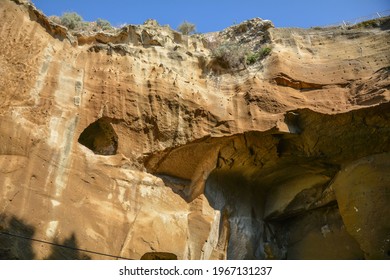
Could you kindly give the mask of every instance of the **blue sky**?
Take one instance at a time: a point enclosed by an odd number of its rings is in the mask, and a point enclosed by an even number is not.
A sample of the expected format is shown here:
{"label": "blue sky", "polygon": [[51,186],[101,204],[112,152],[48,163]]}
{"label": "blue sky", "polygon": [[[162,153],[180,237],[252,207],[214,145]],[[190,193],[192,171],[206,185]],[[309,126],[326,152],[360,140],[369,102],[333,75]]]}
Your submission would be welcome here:
{"label": "blue sky", "polygon": [[194,23],[197,27],[197,31],[202,33],[221,30],[236,23],[256,17],[272,20],[276,27],[307,27],[322,26],[371,15],[381,11],[390,10],[390,0],[323,0],[319,1],[309,0],[235,0],[165,0],[87,0],[32,0],[36,7],[48,15],[60,15],[65,12],[77,12],[87,21],[93,21],[98,18],[107,19],[112,25],[129,24],[141,24],[147,19],[152,18],[157,20],[162,25],[168,24],[175,30],[179,24],[185,20]]}

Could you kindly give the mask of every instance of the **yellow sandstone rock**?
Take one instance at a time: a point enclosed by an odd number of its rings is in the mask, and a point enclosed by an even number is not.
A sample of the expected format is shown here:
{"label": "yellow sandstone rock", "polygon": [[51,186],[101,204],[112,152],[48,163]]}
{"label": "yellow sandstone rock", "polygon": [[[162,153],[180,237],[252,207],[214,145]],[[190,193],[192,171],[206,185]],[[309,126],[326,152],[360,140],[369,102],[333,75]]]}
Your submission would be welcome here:
{"label": "yellow sandstone rock", "polygon": [[[140,26],[128,25],[112,33],[76,33],[52,22],[32,5],[19,0],[2,0],[0,7],[0,259],[113,259],[117,258],[222,259],[390,259],[390,196],[388,179],[390,155],[390,86],[389,19],[382,19],[379,28],[276,29],[269,20],[253,19],[215,33],[186,36],[152,21]],[[240,56],[229,62],[225,56],[218,56],[217,48],[234,44],[259,56],[253,61]]]}

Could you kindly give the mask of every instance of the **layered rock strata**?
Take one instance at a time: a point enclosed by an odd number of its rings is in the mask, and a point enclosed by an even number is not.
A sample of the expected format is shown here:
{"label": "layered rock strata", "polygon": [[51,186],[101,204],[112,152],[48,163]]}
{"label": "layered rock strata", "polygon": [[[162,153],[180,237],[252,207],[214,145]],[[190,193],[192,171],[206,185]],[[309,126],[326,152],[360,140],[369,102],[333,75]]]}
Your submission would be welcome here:
{"label": "layered rock strata", "polygon": [[[390,35],[388,19],[382,19],[378,28],[278,29],[271,22],[254,19],[215,33],[187,36],[152,21],[140,26],[129,25],[113,33],[77,34],[53,23],[30,4],[17,0],[0,2],[0,257],[8,259],[113,259],[117,258],[224,259],[390,259],[390,176],[390,102]],[[226,42],[235,43],[255,53],[267,46],[272,53],[250,65],[243,62],[235,67],[228,67],[213,56],[213,48]]]}

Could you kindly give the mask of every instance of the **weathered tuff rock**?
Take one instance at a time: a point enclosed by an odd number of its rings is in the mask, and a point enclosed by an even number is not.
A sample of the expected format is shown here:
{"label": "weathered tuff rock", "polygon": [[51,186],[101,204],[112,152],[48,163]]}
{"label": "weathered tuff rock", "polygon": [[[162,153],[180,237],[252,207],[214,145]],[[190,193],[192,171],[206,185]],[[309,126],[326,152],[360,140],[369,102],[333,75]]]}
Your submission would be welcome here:
{"label": "weathered tuff rock", "polygon": [[[3,0],[0,4],[0,258],[108,259],[112,258],[193,259],[390,259],[390,93],[389,89],[390,41],[388,23],[372,29],[275,29],[269,21],[254,19],[220,32],[189,37],[155,24],[123,27],[114,34],[72,34],[63,27],[52,23],[31,5],[18,1]],[[222,40],[234,40],[256,51],[266,44],[273,49],[267,58],[241,69],[226,69],[217,65],[211,56],[210,46]]]}

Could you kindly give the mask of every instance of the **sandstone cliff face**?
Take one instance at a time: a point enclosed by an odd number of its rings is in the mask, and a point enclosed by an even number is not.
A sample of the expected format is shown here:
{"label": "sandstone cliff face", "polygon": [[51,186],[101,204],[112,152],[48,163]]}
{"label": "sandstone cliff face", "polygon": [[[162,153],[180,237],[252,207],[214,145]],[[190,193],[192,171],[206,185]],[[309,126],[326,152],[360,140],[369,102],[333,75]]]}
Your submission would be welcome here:
{"label": "sandstone cliff face", "polygon": [[[139,259],[146,253],[147,258],[212,259],[390,259],[390,254],[390,109],[389,73],[390,59],[390,33],[386,21],[380,28],[362,29],[275,29],[269,21],[254,19],[217,33],[186,36],[150,21],[146,25],[124,27],[115,34],[71,34],[63,27],[52,23],[31,5],[18,1],[0,2],[0,194],[0,257],[5,258],[84,258],[101,259],[122,258]],[[212,58],[210,46],[226,40],[237,41],[255,51],[265,45],[273,47],[270,55],[254,64],[231,69],[225,67]],[[19,236],[58,244],[64,247],[24,239]]]}

